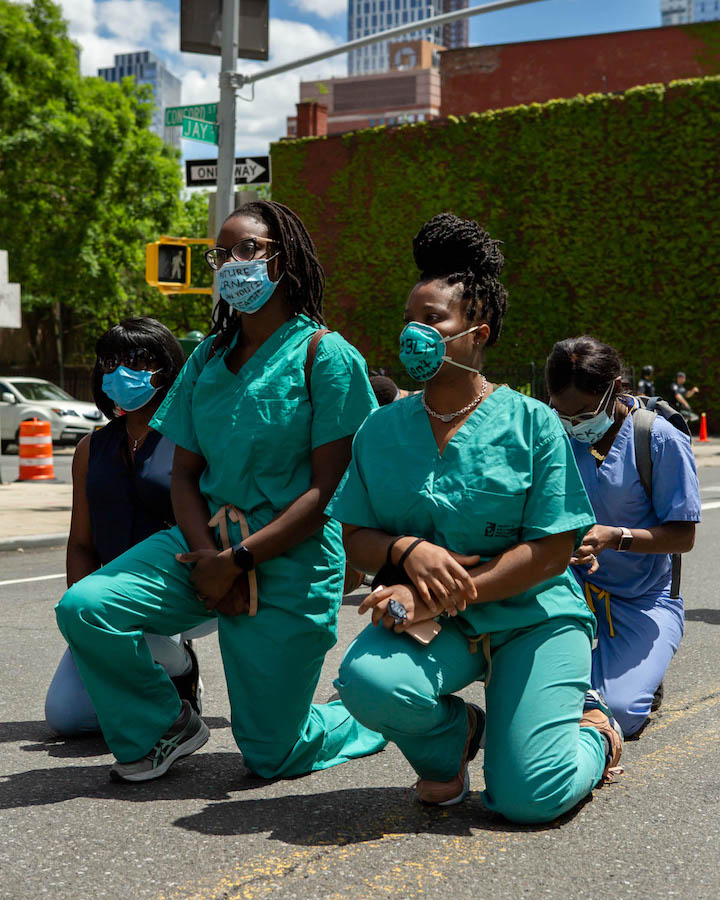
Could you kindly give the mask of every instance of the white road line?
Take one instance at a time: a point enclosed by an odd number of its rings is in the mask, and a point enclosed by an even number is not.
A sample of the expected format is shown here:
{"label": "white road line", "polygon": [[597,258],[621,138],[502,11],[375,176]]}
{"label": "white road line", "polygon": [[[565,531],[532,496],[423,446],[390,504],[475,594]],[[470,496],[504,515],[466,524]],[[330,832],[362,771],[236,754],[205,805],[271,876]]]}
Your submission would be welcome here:
{"label": "white road line", "polygon": [[65,577],[65,573],[58,574],[55,574],[10,580],[0,581],[0,586],[4,586],[25,583],[42,581],[56,579]]}
{"label": "white road line", "polygon": [[720,501],[713,501],[701,504],[701,510],[708,510],[720,508]]}

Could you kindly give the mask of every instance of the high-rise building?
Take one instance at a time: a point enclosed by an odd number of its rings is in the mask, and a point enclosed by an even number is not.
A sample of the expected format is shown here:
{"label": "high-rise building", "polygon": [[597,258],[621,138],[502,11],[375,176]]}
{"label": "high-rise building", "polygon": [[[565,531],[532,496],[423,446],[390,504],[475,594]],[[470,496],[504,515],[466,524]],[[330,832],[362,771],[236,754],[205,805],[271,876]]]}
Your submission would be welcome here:
{"label": "high-rise building", "polygon": [[694,0],[661,0],[661,21],[663,26],[672,25],[686,24],[693,21],[693,4]]}
{"label": "high-rise building", "polygon": [[155,103],[150,129],[167,143],[179,149],[180,145],[180,129],[172,126],[164,127],[164,107],[180,105],[181,95],[181,81],[168,70],[164,63],[148,50],[132,53],[115,55],[115,66],[98,69],[98,76],[110,82],[120,82],[125,76],[134,76],[137,83],[152,85]]}
{"label": "high-rise building", "polygon": [[[446,0],[348,0],[348,40],[353,40],[405,24],[430,18],[443,12]],[[348,72],[350,76],[384,72],[390,69],[388,42],[384,41],[348,53]],[[437,26],[433,28],[426,28],[404,35],[403,39],[414,40],[425,40],[437,45],[443,45],[443,26]]]}
{"label": "high-rise building", "polygon": [[[448,49],[455,49],[469,46],[469,18],[464,18],[443,26],[443,33],[442,44]],[[469,4],[469,0],[444,0],[443,5],[443,12],[448,13],[468,8]]]}
{"label": "high-rise building", "polygon": [[720,20],[720,0],[694,0],[693,7],[693,21],[698,22],[716,20]]}

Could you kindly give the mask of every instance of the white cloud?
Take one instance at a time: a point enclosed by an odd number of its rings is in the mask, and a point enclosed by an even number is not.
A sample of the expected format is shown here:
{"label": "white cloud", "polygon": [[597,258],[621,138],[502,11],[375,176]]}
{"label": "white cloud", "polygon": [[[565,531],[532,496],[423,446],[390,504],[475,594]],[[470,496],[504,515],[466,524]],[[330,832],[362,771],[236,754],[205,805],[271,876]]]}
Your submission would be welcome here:
{"label": "white cloud", "polygon": [[310,13],[322,18],[329,19],[346,13],[348,7],[347,0],[291,0],[292,4],[302,12]]}
{"label": "white cloud", "polygon": [[[220,57],[179,51],[179,4],[150,0],[60,0],[64,16],[69,22],[70,35],[81,47],[81,67],[84,74],[94,76],[99,68],[113,65],[114,55],[148,49],[155,53],[182,82],[182,104],[190,104],[216,101],[219,95],[218,80]],[[238,101],[236,147],[238,155],[266,154],[270,143],[286,134],[286,117],[295,113],[301,79],[325,79],[348,74],[345,55],[331,58],[257,83],[253,102]],[[270,19],[270,60],[266,63],[239,59],[237,70],[248,74],[327,50],[342,43],[343,38],[313,27],[305,22]],[[292,0],[300,10],[329,18],[346,8],[346,0]],[[183,154],[192,158],[214,156],[214,148],[194,141],[183,141]],[[248,86],[240,92],[242,97],[251,97],[252,89]]]}

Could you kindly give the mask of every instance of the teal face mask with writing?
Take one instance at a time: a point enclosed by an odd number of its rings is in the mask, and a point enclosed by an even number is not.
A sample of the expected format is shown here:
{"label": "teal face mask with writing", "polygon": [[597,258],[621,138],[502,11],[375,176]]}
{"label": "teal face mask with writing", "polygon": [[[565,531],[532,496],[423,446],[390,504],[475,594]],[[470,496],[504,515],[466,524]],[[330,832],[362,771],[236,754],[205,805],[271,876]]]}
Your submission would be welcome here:
{"label": "teal face mask with writing", "polygon": [[217,272],[217,286],[220,297],[234,309],[240,312],[252,314],[262,308],[272,295],[280,280],[275,282],[270,279],[268,271],[268,259],[264,258],[245,262],[236,261],[225,263]]}
{"label": "teal face mask with writing", "polygon": [[409,375],[415,380],[422,382],[430,380],[440,369],[444,362],[480,375],[478,370],[455,361],[445,354],[445,344],[479,329],[479,324],[447,338],[443,338],[439,331],[432,326],[417,322],[409,322],[401,332],[399,358]]}

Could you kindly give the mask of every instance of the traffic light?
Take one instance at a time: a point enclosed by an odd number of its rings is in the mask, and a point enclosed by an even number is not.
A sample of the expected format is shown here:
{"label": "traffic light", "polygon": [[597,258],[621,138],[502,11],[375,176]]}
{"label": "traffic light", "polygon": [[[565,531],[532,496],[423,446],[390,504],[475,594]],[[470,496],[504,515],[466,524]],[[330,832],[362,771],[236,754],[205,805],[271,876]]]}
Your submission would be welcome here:
{"label": "traffic light", "polygon": [[146,282],[165,293],[170,293],[188,288],[191,280],[190,247],[187,243],[164,238],[159,241],[146,245]]}

